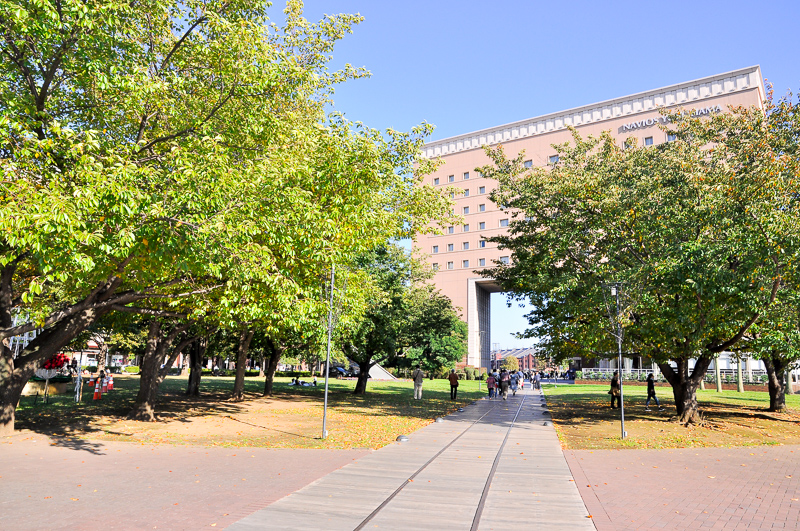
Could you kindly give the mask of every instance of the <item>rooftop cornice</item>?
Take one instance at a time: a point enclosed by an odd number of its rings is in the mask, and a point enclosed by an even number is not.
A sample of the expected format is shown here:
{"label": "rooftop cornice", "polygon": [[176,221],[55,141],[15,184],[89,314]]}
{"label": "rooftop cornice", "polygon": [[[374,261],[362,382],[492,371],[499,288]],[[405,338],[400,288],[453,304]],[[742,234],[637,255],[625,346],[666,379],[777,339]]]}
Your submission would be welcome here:
{"label": "rooftop cornice", "polygon": [[659,108],[689,104],[717,97],[753,89],[759,90],[761,101],[765,96],[763,81],[759,65],[745,68],[617,98],[489,128],[430,142],[423,149],[423,157],[432,158],[518,139],[548,133],[566,128],[570,126],[577,127],[612,119],[655,110]]}

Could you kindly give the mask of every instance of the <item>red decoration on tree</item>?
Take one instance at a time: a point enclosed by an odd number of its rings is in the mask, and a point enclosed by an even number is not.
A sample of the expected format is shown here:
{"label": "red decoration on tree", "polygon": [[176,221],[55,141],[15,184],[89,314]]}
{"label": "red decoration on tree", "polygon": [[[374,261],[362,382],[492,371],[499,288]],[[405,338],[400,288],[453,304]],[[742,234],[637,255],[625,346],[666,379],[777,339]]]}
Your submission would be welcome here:
{"label": "red decoration on tree", "polygon": [[46,361],[43,366],[44,369],[59,369],[68,364],[70,360],[69,361],[69,357],[62,353],[58,353]]}

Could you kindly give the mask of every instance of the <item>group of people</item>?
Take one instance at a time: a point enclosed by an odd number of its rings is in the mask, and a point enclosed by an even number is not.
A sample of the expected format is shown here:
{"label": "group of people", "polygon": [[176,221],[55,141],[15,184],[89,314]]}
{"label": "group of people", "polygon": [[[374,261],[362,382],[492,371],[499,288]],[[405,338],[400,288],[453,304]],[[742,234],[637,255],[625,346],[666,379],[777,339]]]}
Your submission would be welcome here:
{"label": "group of people", "polygon": [[[611,398],[611,408],[621,408],[621,384],[619,372],[615,371],[612,377],[610,388],[608,392]],[[655,384],[654,373],[649,373],[647,379],[647,397],[645,405],[645,411],[651,411],[650,406],[651,400],[654,400],[659,411],[663,411],[664,409],[660,404],[655,392]]]}
{"label": "group of people", "polygon": [[[489,374],[486,381],[487,385],[489,399],[499,398],[501,395],[504,401],[507,398],[510,389],[513,397],[518,389],[523,389],[526,376],[522,371],[513,370],[509,371],[504,368],[499,373],[496,371]],[[537,388],[538,373],[527,375],[533,386]]]}

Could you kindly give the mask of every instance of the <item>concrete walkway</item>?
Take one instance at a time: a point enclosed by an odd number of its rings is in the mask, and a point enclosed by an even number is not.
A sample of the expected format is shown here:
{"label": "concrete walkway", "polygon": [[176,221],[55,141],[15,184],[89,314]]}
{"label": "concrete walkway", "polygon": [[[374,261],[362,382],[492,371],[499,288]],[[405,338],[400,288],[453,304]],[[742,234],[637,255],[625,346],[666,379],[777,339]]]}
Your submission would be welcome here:
{"label": "concrete walkway", "polygon": [[349,530],[367,529],[506,530],[520,524],[526,528],[535,525],[545,529],[595,530],[564,457],[540,391],[525,389],[507,400],[481,400],[459,412],[409,435],[410,442],[391,444],[323,477],[300,490],[230,525],[228,529],[243,531],[269,529],[294,530],[304,529]]}

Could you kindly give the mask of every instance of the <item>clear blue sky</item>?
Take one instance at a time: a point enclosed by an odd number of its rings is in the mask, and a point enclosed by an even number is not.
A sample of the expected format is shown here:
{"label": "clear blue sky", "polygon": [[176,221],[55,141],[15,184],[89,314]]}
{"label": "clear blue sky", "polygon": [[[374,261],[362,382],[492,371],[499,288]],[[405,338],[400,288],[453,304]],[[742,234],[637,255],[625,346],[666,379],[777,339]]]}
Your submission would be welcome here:
{"label": "clear blue sky", "polygon": [[[361,121],[374,128],[407,130],[424,120],[436,126],[433,140],[758,64],[778,95],[800,90],[800,58],[798,52],[798,23],[800,19],[800,0],[743,1],[548,1],[406,0],[398,3],[382,0],[310,0],[305,2],[307,19],[317,20],[325,13],[360,13],[366,20],[336,47],[332,67],[348,63],[369,68],[373,77],[339,86],[335,96],[336,108],[352,120]],[[531,340],[514,340],[509,334],[525,327],[521,309],[506,310],[503,297],[492,297],[492,341],[504,348],[529,345]]]}

